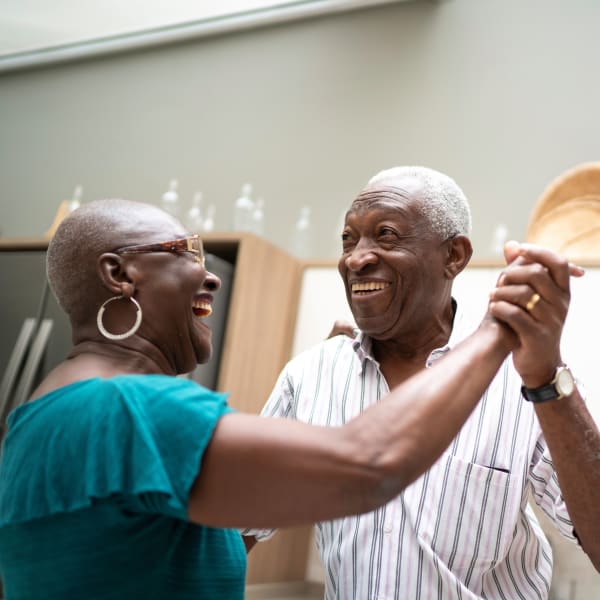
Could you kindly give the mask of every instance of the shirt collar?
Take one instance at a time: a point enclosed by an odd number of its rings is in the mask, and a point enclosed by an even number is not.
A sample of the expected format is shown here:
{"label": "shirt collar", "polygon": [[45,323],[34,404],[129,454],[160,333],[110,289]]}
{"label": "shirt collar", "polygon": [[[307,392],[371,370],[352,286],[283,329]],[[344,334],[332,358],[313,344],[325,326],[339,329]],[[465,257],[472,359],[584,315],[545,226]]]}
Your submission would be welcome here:
{"label": "shirt collar", "polygon": [[[432,350],[426,361],[426,367],[430,367],[439,359],[475,330],[478,324],[473,322],[454,298],[451,299],[454,312],[454,318],[451,333],[448,342],[443,346]],[[379,362],[373,357],[372,350],[372,339],[360,330],[352,342],[353,349],[356,354],[360,364],[359,374],[363,372],[367,360],[371,361],[379,369]]]}

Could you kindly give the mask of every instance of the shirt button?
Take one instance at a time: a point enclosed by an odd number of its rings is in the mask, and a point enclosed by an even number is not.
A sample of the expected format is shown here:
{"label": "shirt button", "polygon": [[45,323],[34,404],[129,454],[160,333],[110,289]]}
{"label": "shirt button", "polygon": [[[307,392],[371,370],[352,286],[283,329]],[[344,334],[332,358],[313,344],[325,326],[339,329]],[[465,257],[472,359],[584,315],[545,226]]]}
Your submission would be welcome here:
{"label": "shirt button", "polygon": [[385,524],[383,529],[384,533],[389,534],[393,531],[393,527],[391,523],[389,522]]}

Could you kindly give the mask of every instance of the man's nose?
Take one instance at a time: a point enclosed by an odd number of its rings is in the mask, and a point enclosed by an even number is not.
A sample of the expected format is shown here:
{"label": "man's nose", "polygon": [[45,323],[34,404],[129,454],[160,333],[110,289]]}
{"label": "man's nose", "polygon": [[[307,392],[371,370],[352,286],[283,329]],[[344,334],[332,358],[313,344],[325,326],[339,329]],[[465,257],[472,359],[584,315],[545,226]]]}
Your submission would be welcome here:
{"label": "man's nose", "polygon": [[376,246],[367,240],[360,240],[359,242],[345,259],[345,263],[347,268],[353,271],[359,271],[369,264],[375,264],[378,260],[378,256],[376,252]]}

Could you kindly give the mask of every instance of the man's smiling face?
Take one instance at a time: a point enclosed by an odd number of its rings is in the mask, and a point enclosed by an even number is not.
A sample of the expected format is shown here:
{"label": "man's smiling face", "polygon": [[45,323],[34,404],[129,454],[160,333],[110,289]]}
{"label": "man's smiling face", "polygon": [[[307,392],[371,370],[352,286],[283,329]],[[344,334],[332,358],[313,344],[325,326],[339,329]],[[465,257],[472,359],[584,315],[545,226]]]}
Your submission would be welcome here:
{"label": "man's smiling face", "polygon": [[357,324],[361,330],[376,339],[390,339],[395,338],[429,320],[447,291],[448,281],[444,274],[445,253],[440,236],[432,232],[428,222],[423,216],[419,182],[411,178],[405,178],[392,185],[373,184],[364,189],[355,200],[347,213],[342,238],[342,253],[338,267],[345,286],[347,299]]}

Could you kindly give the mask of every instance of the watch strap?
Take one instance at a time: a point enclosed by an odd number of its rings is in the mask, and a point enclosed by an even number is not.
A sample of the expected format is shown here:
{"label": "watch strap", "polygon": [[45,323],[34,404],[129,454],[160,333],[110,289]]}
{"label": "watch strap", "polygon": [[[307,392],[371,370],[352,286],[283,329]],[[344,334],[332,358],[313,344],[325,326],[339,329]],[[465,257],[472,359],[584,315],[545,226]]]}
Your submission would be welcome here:
{"label": "watch strap", "polygon": [[544,402],[557,399],[559,394],[554,384],[550,383],[536,388],[528,388],[524,386],[521,386],[521,392],[524,398],[529,401],[535,403]]}
{"label": "watch strap", "polygon": [[528,388],[524,386],[521,387],[521,392],[524,398],[529,401],[535,403],[545,402],[562,398],[571,394],[576,385],[573,375],[568,366],[563,364],[558,366],[551,382],[542,386],[535,388]]}

